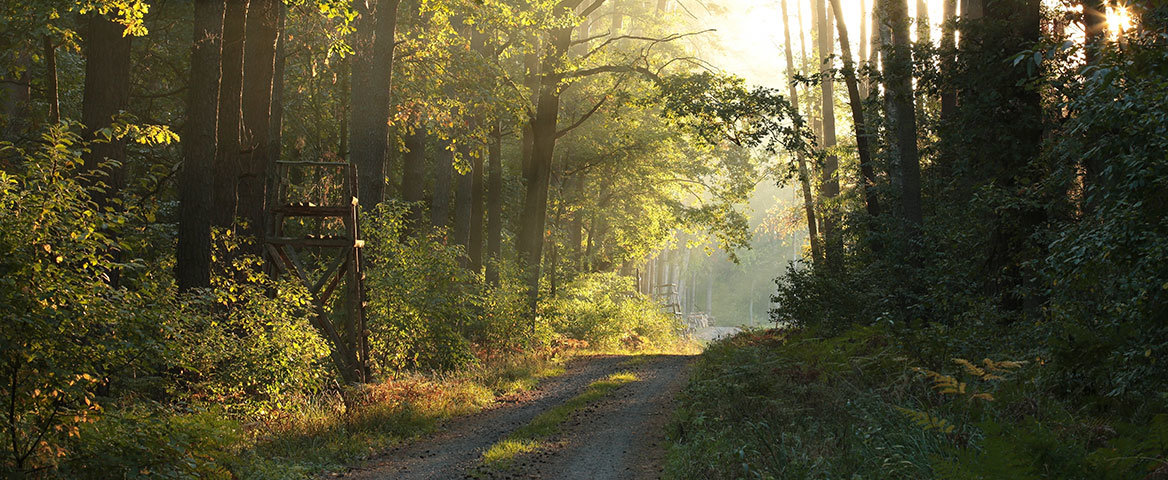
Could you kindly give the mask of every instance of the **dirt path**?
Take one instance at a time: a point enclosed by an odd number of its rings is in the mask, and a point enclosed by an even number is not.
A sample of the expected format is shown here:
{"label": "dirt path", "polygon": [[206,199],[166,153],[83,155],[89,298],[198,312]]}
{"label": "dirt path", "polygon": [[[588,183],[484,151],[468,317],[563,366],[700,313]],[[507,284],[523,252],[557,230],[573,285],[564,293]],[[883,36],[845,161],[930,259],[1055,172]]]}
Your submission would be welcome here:
{"label": "dirt path", "polygon": [[664,427],[672,411],[672,400],[685,382],[686,366],[693,357],[683,356],[646,357],[645,361],[626,362],[632,357],[600,356],[578,359],[569,364],[565,374],[546,381],[528,396],[470,417],[452,420],[445,431],[392,450],[353,470],[336,475],[349,479],[448,479],[467,478],[478,465],[483,451],[542,412],[563,402],[584,391],[589,383],[618,371],[633,371],[641,380],[618,388],[601,401],[579,412],[565,425],[562,433],[553,439],[554,447],[531,457],[521,458],[506,472],[479,472],[478,477],[499,478],[603,479],[657,478],[664,454]]}

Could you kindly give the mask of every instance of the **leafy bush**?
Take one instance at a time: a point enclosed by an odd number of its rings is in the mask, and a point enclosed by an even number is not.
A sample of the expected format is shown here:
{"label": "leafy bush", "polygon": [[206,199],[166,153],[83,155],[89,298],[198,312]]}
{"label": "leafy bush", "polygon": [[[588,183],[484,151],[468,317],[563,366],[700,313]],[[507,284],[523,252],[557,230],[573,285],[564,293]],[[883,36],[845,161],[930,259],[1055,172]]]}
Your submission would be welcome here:
{"label": "leafy bush", "polygon": [[453,370],[474,363],[472,342],[487,337],[483,321],[498,318],[483,316],[485,286],[480,276],[462,267],[461,260],[465,255],[461,248],[444,244],[438,237],[403,238],[404,220],[407,207],[400,203],[386,202],[364,218],[367,247],[367,289],[377,295],[369,295],[368,322],[371,335],[370,342],[375,369],[384,374],[403,369]]}
{"label": "leafy bush", "polygon": [[5,164],[15,167],[0,174],[0,255],[0,391],[0,408],[4,413],[4,436],[10,439],[0,453],[4,473],[50,468],[64,452],[64,441],[79,434],[81,426],[102,409],[96,401],[98,392],[107,391],[115,379],[161,352],[161,328],[170,301],[150,287],[134,291],[114,287],[109,280],[111,272],[133,264],[130,260],[117,261],[114,254],[120,247],[117,232],[132,220],[131,209],[99,210],[90,199],[91,186],[99,177],[79,177],[83,145],[73,126],[65,123],[52,126],[42,137],[43,145],[30,153],[0,144]]}
{"label": "leafy bush", "polygon": [[592,273],[581,275],[565,286],[558,296],[548,301],[543,311],[551,330],[570,339],[586,341],[593,347],[603,350],[665,347],[675,343],[683,330],[680,320],[663,312],[659,305],[635,291],[630,278],[614,273]]}
{"label": "leafy bush", "polygon": [[[320,390],[332,377],[328,345],[310,324],[308,315],[314,315],[307,291],[298,283],[285,280],[273,281],[260,271],[260,259],[253,256],[240,256],[233,259],[232,264],[213,275],[211,288],[183,295],[178,314],[171,325],[173,336],[169,339],[164,370],[175,374],[175,393],[187,399],[213,403],[248,414],[289,407],[293,401]],[[224,251],[238,242],[230,232],[217,232],[218,243]],[[222,250],[217,256],[224,259]]]}

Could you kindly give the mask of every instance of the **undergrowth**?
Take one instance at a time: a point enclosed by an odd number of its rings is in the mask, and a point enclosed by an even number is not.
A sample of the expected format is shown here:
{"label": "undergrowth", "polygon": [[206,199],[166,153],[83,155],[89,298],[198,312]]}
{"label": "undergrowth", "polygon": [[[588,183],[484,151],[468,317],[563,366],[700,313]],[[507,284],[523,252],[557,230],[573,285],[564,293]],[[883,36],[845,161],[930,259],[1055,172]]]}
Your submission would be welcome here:
{"label": "undergrowth", "polygon": [[668,478],[734,478],[808,479],[813,478],[1083,479],[1168,478],[1168,415],[1133,416],[1128,412],[1102,412],[1085,407],[1081,399],[1065,398],[1050,391],[1049,366],[1044,359],[953,358],[935,365],[921,365],[887,330],[874,327],[855,327],[835,336],[820,337],[812,330],[774,330],[746,332],[715,343],[698,360],[669,433]]}

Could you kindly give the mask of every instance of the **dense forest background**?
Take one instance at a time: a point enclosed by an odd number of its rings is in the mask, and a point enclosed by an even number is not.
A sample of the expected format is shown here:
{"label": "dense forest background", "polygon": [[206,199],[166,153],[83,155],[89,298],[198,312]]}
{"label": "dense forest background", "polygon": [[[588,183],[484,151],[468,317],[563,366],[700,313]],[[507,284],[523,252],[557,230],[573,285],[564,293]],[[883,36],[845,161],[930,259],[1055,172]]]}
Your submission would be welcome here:
{"label": "dense forest background", "polygon": [[[0,43],[0,401],[5,475],[50,477],[284,478],[316,475],[534,384],[567,350],[656,352],[689,350],[684,315],[704,309],[725,325],[759,324],[764,310],[782,330],[754,331],[719,344],[704,357],[678,416],[669,472],[681,477],[846,475],[872,471],[959,478],[1120,478],[1164,472],[1166,337],[1168,152],[1168,11],[1161,2],[978,0],[848,2],[780,0],[773,23],[741,20],[732,27],[782,30],[769,45],[720,44],[715,27],[726,6],[623,0],[509,1],[54,0],[4,3]],[[765,52],[775,71],[741,70],[743,52]],[[661,306],[675,301],[661,290],[676,289],[681,316]]]}

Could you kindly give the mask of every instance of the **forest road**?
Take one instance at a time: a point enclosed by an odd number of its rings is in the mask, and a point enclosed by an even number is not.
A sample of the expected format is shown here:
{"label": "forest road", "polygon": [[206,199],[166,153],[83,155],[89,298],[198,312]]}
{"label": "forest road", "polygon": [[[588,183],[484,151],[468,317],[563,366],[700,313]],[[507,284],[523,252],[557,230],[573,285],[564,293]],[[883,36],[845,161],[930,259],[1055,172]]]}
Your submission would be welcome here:
{"label": "forest road", "polygon": [[[615,356],[594,356],[575,359],[567,365],[565,374],[543,381],[539,387],[520,399],[513,399],[476,415],[451,419],[442,431],[388,451],[349,471],[332,474],[347,479],[524,479],[660,479],[665,453],[665,428],[672,415],[676,396],[686,384],[689,363],[695,356],[657,355],[641,357]],[[560,432],[547,439],[547,449],[517,458],[506,470],[480,469],[480,460],[484,451],[538,415],[584,392],[589,384],[617,372],[632,372],[640,379],[615,389],[598,401],[577,411],[562,426]]]}

